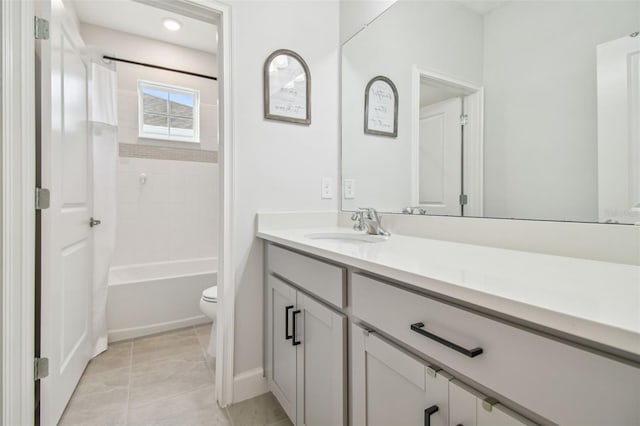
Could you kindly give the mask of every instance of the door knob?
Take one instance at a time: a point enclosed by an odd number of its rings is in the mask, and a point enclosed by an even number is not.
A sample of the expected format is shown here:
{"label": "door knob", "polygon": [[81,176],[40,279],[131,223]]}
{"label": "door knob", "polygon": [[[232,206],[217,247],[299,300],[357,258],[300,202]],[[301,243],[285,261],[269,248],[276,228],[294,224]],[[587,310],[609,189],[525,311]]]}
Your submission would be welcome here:
{"label": "door knob", "polygon": [[90,227],[92,228],[96,226],[101,224],[101,220],[93,219],[95,218],[91,217],[89,223]]}

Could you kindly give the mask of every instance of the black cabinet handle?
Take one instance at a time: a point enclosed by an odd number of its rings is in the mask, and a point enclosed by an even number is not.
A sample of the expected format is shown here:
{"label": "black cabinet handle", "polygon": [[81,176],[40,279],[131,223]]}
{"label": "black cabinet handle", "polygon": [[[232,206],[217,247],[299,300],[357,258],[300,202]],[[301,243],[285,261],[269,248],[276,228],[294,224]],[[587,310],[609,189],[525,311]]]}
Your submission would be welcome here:
{"label": "black cabinet handle", "polygon": [[471,349],[467,349],[445,339],[429,332],[423,329],[425,325],[421,321],[410,326],[411,330],[420,334],[426,337],[436,341],[454,350],[467,356],[472,358],[477,356],[483,353],[483,349],[478,347]]}
{"label": "black cabinet handle", "polygon": [[300,341],[296,341],[296,323],[297,325],[296,316],[297,314],[301,313],[301,310],[296,310],[294,311],[293,312],[293,334],[292,339],[293,337],[292,345],[295,346],[299,345],[302,343]]}
{"label": "black cabinet handle", "polygon": [[289,335],[289,311],[294,308],[294,305],[290,305],[285,307],[285,340],[293,339],[293,335]]}
{"label": "black cabinet handle", "polygon": [[424,426],[430,426],[430,419],[432,414],[436,413],[439,409],[437,405],[434,405],[424,410]]}

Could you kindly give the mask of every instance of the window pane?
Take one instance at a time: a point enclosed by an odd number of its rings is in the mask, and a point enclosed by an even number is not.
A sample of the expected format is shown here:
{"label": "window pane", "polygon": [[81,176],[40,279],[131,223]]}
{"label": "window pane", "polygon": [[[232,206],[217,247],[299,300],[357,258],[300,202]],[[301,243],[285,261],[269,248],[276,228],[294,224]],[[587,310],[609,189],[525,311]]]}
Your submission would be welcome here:
{"label": "window pane", "polygon": [[144,112],[154,113],[167,114],[167,105],[169,98],[169,92],[145,87],[143,90],[143,104]]}
{"label": "window pane", "polygon": [[191,118],[193,118],[194,100],[194,95],[189,94],[177,93],[170,93],[169,95],[170,115]]}
{"label": "window pane", "polygon": [[189,129],[193,130],[193,121],[192,119],[177,117],[171,117],[170,120],[170,127],[173,128],[185,129]]}
{"label": "window pane", "polygon": [[195,132],[193,128],[193,120],[186,118],[171,118],[170,120],[171,126],[170,132],[172,137],[185,138],[191,139],[195,138]]}
{"label": "window pane", "polygon": [[143,121],[143,133],[146,135],[154,135],[168,137],[169,135],[168,117],[163,115],[151,114],[145,113]]}
{"label": "window pane", "polygon": [[171,117],[170,120],[170,132],[172,137],[176,137],[193,139],[195,136],[195,132],[193,128],[193,120],[184,118],[179,118]]}

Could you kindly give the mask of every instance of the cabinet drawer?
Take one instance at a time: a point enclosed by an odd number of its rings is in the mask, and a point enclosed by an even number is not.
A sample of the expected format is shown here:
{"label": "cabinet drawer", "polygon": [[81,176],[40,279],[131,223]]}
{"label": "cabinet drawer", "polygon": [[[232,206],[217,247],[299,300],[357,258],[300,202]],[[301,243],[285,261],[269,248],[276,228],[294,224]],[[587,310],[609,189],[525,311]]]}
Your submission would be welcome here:
{"label": "cabinet drawer", "polygon": [[[352,280],[352,309],[353,315],[421,352],[448,367],[552,421],[560,424],[601,425],[605,424],[628,425],[640,425],[640,368],[617,362],[554,340],[470,312],[355,273]],[[444,343],[451,342],[461,348],[469,349],[482,348],[482,353],[473,357],[461,353]],[[437,337],[435,341],[419,332],[425,331]],[[421,322],[423,327],[410,326]]]}
{"label": "cabinet drawer", "polygon": [[345,269],[269,244],[267,248],[267,270],[280,276],[292,282],[331,304],[341,308],[345,307]]}

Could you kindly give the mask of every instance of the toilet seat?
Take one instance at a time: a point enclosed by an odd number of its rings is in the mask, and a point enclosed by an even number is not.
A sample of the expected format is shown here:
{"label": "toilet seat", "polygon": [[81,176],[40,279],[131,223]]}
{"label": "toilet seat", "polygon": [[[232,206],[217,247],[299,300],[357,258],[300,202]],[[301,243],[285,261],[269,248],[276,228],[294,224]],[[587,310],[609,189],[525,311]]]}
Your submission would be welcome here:
{"label": "toilet seat", "polygon": [[202,300],[208,302],[213,303],[217,303],[217,297],[218,291],[217,286],[213,286],[204,290],[202,294]]}

